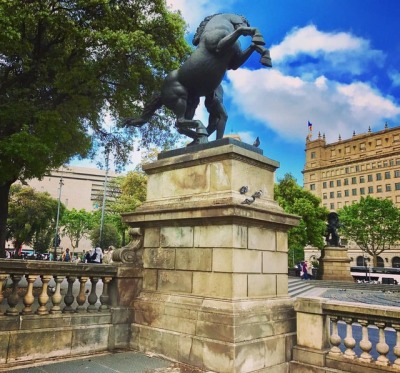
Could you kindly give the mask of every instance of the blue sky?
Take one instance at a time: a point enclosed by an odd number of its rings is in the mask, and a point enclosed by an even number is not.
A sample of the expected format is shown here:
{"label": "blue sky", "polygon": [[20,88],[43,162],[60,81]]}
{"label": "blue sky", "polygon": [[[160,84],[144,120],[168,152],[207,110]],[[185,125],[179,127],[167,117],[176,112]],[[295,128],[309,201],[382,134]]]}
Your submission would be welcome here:
{"label": "blue sky", "polygon": [[[342,139],[350,138],[354,131],[358,134],[367,132],[370,126],[373,132],[383,129],[386,121],[390,127],[400,126],[400,0],[189,0],[165,0],[172,10],[181,12],[188,25],[187,41],[191,43],[193,33],[204,17],[217,13],[237,13],[245,16],[252,26],[259,28],[270,50],[273,65],[271,69],[262,66],[256,53],[238,70],[228,72],[223,83],[225,93],[224,101],[229,117],[225,133],[239,133],[244,142],[252,144],[258,135],[265,156],[281,162],[276,174],[278,179],[291,172],[301,186],[303,182],[301,171],[304,167],[305,153],[305,140],[308,133],[308,120],[313,124],[313,140],[321,133],[325,135],[328,142],[336,142],[340,134]],[[201,103],[196,113],[197,118],[206,123],[208,115]],[[250,37],[240,38],[243,48],[250,42]],[[141,156],[133,153],[132,161],[137,163]]]}
{"label": "blue sky", "polygon": [[[313,124],[313,140],[320,134],[325,134],[328,142],[337,141],[340,133],[342,140],[351,137],[354,131],[358,134],[367,132],[369,125],[374,132],[383,129],[386,121],[390,127],[400,126],[400,1],[395,0],[222,0],[166,0],[173,10],[180,10],[188,25],[188,42],[203,17],[216,13],[237,13],[245,16],[252,26],[259,28],[271,52],[273,67],[269,69],[259,65],[259,56],[255,53],[241,69],[229,71],[223,83],[225,94],[224,100],[229,116],[226,133],[239,133],[244,142],[251,143],[259,135],[264,155],[280,162],[281,166],[276,173],[278,179],[288,172],[292,173],[301,185],[303,181],[301,171],[304,166],[305,139],[308,134],[308,120]],[[199,107],[197,116],[202,119],[207,117],[203,108]],[[241,38],[243,48],[250,38]]]}

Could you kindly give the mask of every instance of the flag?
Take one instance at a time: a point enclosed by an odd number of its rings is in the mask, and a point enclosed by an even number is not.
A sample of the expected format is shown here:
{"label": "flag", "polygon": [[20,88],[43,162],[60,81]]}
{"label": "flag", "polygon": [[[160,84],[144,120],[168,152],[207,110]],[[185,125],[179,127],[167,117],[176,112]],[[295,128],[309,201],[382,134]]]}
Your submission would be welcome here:
{"label": "flag", "polygon": [[309,120],[308,123],[309,132],[310,131],[312,131],[312,122],[311,124]]}

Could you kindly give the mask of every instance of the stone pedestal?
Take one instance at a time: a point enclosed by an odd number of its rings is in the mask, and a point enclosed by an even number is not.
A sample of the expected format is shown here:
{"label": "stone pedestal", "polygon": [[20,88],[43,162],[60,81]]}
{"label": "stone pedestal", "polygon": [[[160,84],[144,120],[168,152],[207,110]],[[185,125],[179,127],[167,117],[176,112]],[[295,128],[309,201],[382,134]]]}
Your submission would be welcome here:
{"label": "stone pedestal", "polygon": [[318,279],[324,280],[341,281],[354,282],[350,269],[350,264],[351,260],[348,256],[346,247],[339,247],[327,246],[322,250],[322,254],[319,260],[320,266],[318,273]]}
{"label": "stone pedestal", "polygon": [[149,177],[147,200],[136,212],[124,215],[124,221],[133,227],[140,227],[144,235],[143,252],[143,290],[133,303],[135,315],[132,326],[131,348],[163,355],[169,358],[204,369],[222,373],[239,373],[256,372],[286,373],[295,334],[295,316],[292,302],[288,296],[287,263],[287,230],[298,223],[298,218],[284,213],[273,199],[274,173],[279,164],[261,155],[259,150],[232,139],[222,139],[200,149],[192,148],[161,155],[162,159],[144,167]]}

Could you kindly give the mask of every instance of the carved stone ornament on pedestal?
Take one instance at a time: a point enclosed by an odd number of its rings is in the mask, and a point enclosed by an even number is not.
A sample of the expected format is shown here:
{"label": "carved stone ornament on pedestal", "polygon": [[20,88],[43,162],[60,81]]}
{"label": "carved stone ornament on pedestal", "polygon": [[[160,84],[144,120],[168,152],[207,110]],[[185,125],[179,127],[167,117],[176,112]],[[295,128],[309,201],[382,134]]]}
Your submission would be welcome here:
{"label": "carved stone ornament on pedestal", "polygon": [[112,258],[113,262],[120,263],[133,263],[135,267],[139,268],[143,268],[143,258],[142,260],[143,252],[143,236],[141,233],[140,228],[129,228],[128,233],[130,237],[129,243],[125,246],[117,249],[113,251]]}

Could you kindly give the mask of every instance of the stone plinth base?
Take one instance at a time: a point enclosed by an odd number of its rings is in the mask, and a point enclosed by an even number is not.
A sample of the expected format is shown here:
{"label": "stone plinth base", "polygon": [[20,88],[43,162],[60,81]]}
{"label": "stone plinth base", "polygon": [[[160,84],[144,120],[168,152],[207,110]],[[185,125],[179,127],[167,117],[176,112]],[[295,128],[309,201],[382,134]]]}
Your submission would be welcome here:
{"label": "stone plinth base", "polygon": [[150,351],[190,365],[220,373],[246,372],[269,373],[286,373],[291,352],[295,339],[295,316],[292,301],[283,299],[231,301],[144,292],[135,303],[135,323],[131,325],[132,334],[131,348],[145,352]]}
{"label": "stone plinth base", "polygon": [[130,226],[142,228],[143,234],[143,291],[133,303],[135,317],[132,326],[131,347],[140,351],[156,353],[196,367],[221,373],[246,373],[253,372],[286,373],[295,329],[295,319],[292,302],[288,297],[287,260],[287,230],[298,223],[298,218],[285,213],[273,199],[275,162],[232,141],[222,141],[222,145],[160,159],[144,168],[148,175],[147,199],[134,213],[125,215],[124,219]]}
{"label": "stone plinth base", "polygon": [[346,248],[342,247],[334,247],[328,246],[323,249],[322,252],[321,258],[319,259],[320,267],[318,271],[318,279],[325,280],[345,281],[350,282],[354,282],[353,278],[350,271],[350,264],[351,260],[348,256]]}

